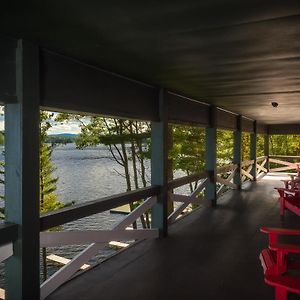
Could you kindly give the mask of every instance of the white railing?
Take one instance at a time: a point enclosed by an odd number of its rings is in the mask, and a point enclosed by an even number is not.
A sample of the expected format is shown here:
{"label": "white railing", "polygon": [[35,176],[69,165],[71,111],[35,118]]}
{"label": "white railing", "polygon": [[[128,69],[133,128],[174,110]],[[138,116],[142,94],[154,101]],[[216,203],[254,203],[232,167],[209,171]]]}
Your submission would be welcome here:
{"label": "white railing", "polygon": [[297,168],[297,164],[286,160],[287,159],[295,159],[300,160],[300,157],[298,156],[286,156],[274,155],[270,155],[269,157],[269,161],[270,163],[274,163],[278,165],[284,165],[280,167],[271,168],[270,171],[271,172],[279,172],[292,170],[296,170]]}
{"label": "white railing", "polygon": [[170,194],[170,201],[176,202],[180,202],[181,203],[168,217],[168,223],[170,224],[175,222],[175,221],[183,212],[190,204],[199,204],[202,198],[198,195],[202,192],[206,185],[208,180],[207,177],[200,182],[198,186],[190,195]]}
{"label": "white railing", "polygon": [[220,196],[226,187],[228,187],[232,189],[236,189],[238,187],[237,186],[233,181],[235,175],[238,168],[239,167],[235,164],[229,164],[231,165],[227,165],[220,167],[218,167],[216,171],[216,182],[221,184],[217,191],[217,196]]}
{"label": "white railing", "polygon": [[261,178],[268,173],[268,171],[265,167],[265,166],[268,161],[268,157],[266,156],[261,156],[263,157],[258,157],[256,161],[257,174],[256,175],[259,180]]}
{"label": "white railing", "polygon": [[6,244],[5,244],[1,246],[0,247],[0,263],[4,261],[8,258],[13,255],[13,243],[11,242]]}
{"label": "white railing", "polygon": [[157,200],[157,196],[152,196],[145,201],[128,215],[128,216],[119,223],[114,226],[112,230],[90,231],[78,231],[56,232],[42,232],[40,235],[40,246],[45,247],[60,246],[70,244],[85,244],[90,243],[90,245],[44,282],[41,284],[41,299],[45,299],[49,295],[61,285],[69,279],[87,262],[93,257],[111,241],[118,240],[116,241],[140,240],[153,238],[157,238],[159,234],[157,229],[144,229],[126,230],[126,227],[136,221],[140,216],[153,207]]}

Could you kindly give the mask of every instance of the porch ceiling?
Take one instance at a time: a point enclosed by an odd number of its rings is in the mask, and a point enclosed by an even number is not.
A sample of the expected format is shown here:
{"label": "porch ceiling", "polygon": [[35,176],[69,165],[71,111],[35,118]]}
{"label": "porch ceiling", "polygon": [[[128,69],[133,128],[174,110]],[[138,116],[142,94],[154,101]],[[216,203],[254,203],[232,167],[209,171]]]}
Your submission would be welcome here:
{"label": "porch ceiling", "polygon": [[[164,88],[201,101],[210,103],[268,124],[281,123],[300,123],[299,113],[300,109],[300,2],[296,0],[256,0],[150,1],[81,1],[77,0],[43,1],[6,1],[2,5],[0,16],[0,32],[6,36],[26,39],[37,43],[46,48],[117,73]],[[273,100],[280,104],[276,109],[271,106]]]}

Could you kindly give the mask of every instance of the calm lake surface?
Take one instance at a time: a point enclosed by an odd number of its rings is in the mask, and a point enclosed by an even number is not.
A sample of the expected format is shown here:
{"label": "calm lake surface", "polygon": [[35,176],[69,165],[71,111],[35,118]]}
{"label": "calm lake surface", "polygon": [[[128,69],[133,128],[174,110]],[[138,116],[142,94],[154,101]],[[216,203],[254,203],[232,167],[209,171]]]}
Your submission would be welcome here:
{"label": "calm lake surface", "polygon": [[[56,192],[60,201],[66,203],[72,202],[81,203],[127,191],[125,179],[117,173],[123,173],[123,169],[116,161],[112,159],[108,149],[103,144],[97,147],[80,150],[76,149],[74,144],[66,144],[68,145],[55,147],[52,154],[52,161],[56,167],[55,175],[59,178]],[[58,230],[90,230],[111,229],[114,225],[125,217],[125,215],[106,212],[94,215],[62,225]],[[70,245],[70,246],[47,248],[47,254],[55,254],[71,259],[88,245]],[[116,251],[107,247],[89,262],[92,263],[101,262]],[[52,274],[59,269],[57,264],[52,262],[48,262],[48,275]],[[0,263],[0,287],[4,288],[4,265]],[[150,163],[148,160],[147,165],[148,182],[150,186]],[[181,172],[176,172],[175,177],[185,175]],[[3,160],[3,154],[0,148],[0,160]],[[0,194],[3,194],[3,186],[0,186]],[[184,194],[185,189],[180,189]],[[4,203],[0,201],[0,206]]]}
{"label": "calm lake surface", "polygon": [[[81,150],[76,149],[74,144],[66,144],[68,145],[55,147],[52,154],[52,160],[56,167],[55,176],[59,177],[56,192],[60,201],[66,203],[70,202],[81,203],[120,193],[126,191],[126,183],[124,178],[116,172],[123,173],[122,167],[112,159],[110,154],[105,145]],[[126,215],[118,214],[113,214],[108,211],[94,215],[72,222],[62,225],[59,230],[91,230],[110,229],[115,224],[124,218]],[[63,247],[47,248],[48,254],[56,254],[68,258],[72,258],[87,246],[82,245],[72,245]],[[101,261],[116,251],[107,247],[96,257],[91,262],[97,262]],[[4,275],[3,264],[0,264],[0,287],[4,286]],[[53,263],[49,262],[49,274],[51,274],[59,268]],[[150,167],[148,163],[147,169],[147,173],[150,174]],[[0,159],[3,159],[3,154],[1,150]],[[3,187],[0,187],[0,193],[3,193]]]}

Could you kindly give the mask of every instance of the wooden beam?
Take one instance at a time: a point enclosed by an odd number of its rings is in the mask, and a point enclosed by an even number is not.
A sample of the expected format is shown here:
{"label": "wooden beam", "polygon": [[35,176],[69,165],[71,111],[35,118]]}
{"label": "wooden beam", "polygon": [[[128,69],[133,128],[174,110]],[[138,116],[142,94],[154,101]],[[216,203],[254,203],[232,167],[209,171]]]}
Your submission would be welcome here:
{"label": "wooden beam", "polygon": [[168,206],[168,168],[167,164],[168,158],[168,117],[167,112],[168,110],[166,98],[166,91],[162,88],[159,93],[159,121],[155,122],[152,122],[151,133],[151,180],[152,185],[157,185],[161,187],[160,192],[157,197],[157,202],[154,206],[152,210],[152,227],[158,228],[160,233],[160,237],[165,237],[168,233],[168,214],[167,210]]}
{"label": "wooden beam", "polygon": [[124,241],[145,239],[150,238],[154,238],[158,237],[158,229],[137,229],[135,230],[98,230],[72,231],[50,232],[40,232],[40,239],[41,247],[52,247],[68,245],[78,245],[94,243],[107,243],[113,240]]}
{"label": "wooden beam", "polygon": [[300,125],[299,123],[297,124],[276,124],[268,125],[268,133],[271,134],[300,134]]}
{"label": "wooden beam", "polygon": [[168,190],[171,190],[189,183],[203,179],[208,177],[208,173],[205,171],[195,174],[188,175],[180,178],[175,179],[168,183]]}
{"label": "wooden beam", "polygon": [[242,132],[246,132],[253,133],[254,131],[254,120],[248,118],[244,116],[242,116],[241,121],[241,130]]}
{"label": "wooden beam", "polygon": [[242,116],[238,115],[236,119],[237,124],[237,128],[234,132],[234,150],[233,163],[237,165],[237,169],[235,173],[234,180],[233,180],[235,185],[237,186],[237,189],[241,189],[241,183],[242,185],[241,178],[241,147],[242,137],[241,124]]}
{"label": "wooden beam", "polygon": [[269,162],[274,162],[272,163],[280,164],[291,167],[292,168],[296,169],[296,164],[291,162],[281,160],[273,158],[269,158]]}
{"label": "wooden beam", "polygon": [[236,128],[236,114],[233,113],[220,108],[216,108],[215,125],[216,128],[226,129],[235,130]]}
{"label": "wooden beam", "polygon": [[267,132],[267,125],[260,123],[256,123],[256,126],[257,134],[266,134]]}
{"label": "wooden beam", "polygon": [[209,180],[206,186],[205,192],[205,196],[206,200],[210,202],[213,207],[216,206],[217,202],[216,179],[216,154],[217,132],[216,123],[217,111],[214,106],[210,106],[210,125],[206,129],[205,140],[206,144],[205,155],[205,161],[206,171],[209,176]]}
{"label": "wooden beam", "polygon": [[[242,174],[245,178],[244,179],[245,181],[248,177],[250,180],[254,180],[253,174],[252,176],[250,172],[251,171],[250,168],[250,166],[247,170],[241,169],[241,176]],[[252,165],[251,168],[252,170]]]}
{"label": "wooden beam", "polygon": [[7,289],[6,291],[8,299],[39,299],[40,295],[39,224],[39,49],[36,47],[19,39],[16,55],[16,76],[17,98],[16,103],[10,103],[5,106],[5,159],[6,161],[5,172],[6,221],[14,223],[18,225],[18,238],[14,244],[14,255],[6,261],[6,275]]}
{"label": "wooden beam", "polygon": [[75,205],[45,214],[40,217],[40,230],[43,231],[62,224],[88,216],[94,214],[106,211],[107,210],[126,204],[158,194],[161,189],[157,186],[142,188],[137,190],[106,197],[92,201],[87,202],[80,204]]}
{"label": "wooden beam", "polygon": [[288,159],[286,158],[299,159],[300,161],[300,156],[296,156],[282,155],[269,155],[269,158],[281,158]]}
{"label": "wooden beam", "polygon": [[15,80],[16,76],[16,54],[15,56],[17,44],[16,41],[2,38],[0,40],[0,99],[0,103],[4,104],[5,103],[9,103],[16,102],[16,84]]}
{"label": "wooden beam", "polygon": [[253,131],[250,135],[250,159],[255,161],[254,162],[250,173],[253,177],[253,180],[256,181],[257,171],[256,165],[257,161],[257,126],[256,121],[254,121],[253,126]]}
{"label": "wooden beam", "polygon": [[266,168],[269,173],[270,166],[269,161],[269,135],[268,133],[264,135],[264,156],[266,156],[267,160],[266,164],[265,165]]}
{"label": "wooden beam", "polygon": [[178,123],[183,123],[192,124],[198,126],[207,126],[209,122],[209,105],[186,97],[184,97],[174,93],[169,92],[166,94],[168,105],[168,116],[169,122]]}
{"label": "wooden beam", "polygon": [[222,178],[223,177],[217,176],[216,177],[216,181],[222,184],[230,187],[234,189],[238,188],[236,187],[238,186],[230,181],[230,180]]}
{"label": "wooden beam", "polygon": [[216,174],[220,174],[225,173],[232,171],[236,171],[235,170],[237,166],[236,164],[232,164],[228,165],[225,165],[217,168],[216,170]]}
{"label": "wooden beam", "polygon": [[265,160],[260,163],[262,164],[257,163],[257,170],[258,174],[261,172],[267,173],[269,171],[263,166],[266,164],[267,160],[266,158]]}
{"label": "wooden beam", "polygon": [[41,105],[46,108],[54,110],[63,110],[71,112],[77,112],[138,119],[149,120],[158,120],[158,108],[157,89],[153,87],[97,68],[48,51],[42,51],[41,56]]}
{"label": "wooden beam", "polygon": [[16,239],[17,241],[18,233],[18,225],[12,223],[8,223],[4,222],[2,223],[0,223],[0,246],[9,242],[14,242]]}
{"label": "wooden beam", "polygon": [[1,263],[13,255],[13,243],[11,242],[0,246],[0,263]]}

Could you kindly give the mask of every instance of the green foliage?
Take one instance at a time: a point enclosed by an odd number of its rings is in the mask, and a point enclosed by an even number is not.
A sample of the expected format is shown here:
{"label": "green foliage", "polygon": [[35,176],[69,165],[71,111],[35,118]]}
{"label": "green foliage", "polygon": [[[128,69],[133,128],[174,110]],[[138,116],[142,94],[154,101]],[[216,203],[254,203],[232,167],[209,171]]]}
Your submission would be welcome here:
{"label": "green foliage", "polygon": [[[217,130],[217,165],[220,166],[230,163],[233,161],[233,133],[232,131],[224,130]],[[204,160],[204,156],[202,159]]]}
{"label": "green foliage", "polygon": [[[50,121],[54,114],[45,111],[41,111],[40,114],[40,212],[43,213],[61,208],[67,206],[60,202],[57,197],[55,193],[57,187],[56,185],[58,178],[53,176],[53,172],[55,171],[55,167],[51,161],[52,147],[46,144],[47,132],[52,126]],[[0,184],[4,184],[4,161],[0,161]],[[0,218],[4,218],[4,208],[0,208]],[[5,198],[2,195],[1,198]]]}
{"label": "green foliage", "polygon": [[241,155],[241,159],[242,161],[246,160],[250,160],[250,133],[246,132],[242,132],[242,136]]}
{"label": "green foliage", "polygon": [[0,132],[0,145],[3,146],[4,144],[4,132]]}
{"label": "green foliage", "polygon": [[50,118],[53,117],[53,114],[43,111],[41,111],[40,116],[40,212],[42,213],[58,209],[64,207],[65,205],[59,201],[55,192],[57,188],[56,184],[59,178],[53,176],[55,169],[54,165],[51,161],[52,148],[45,142],[47,138],[47,131],[51,128]]}
{"label": "green foliage", "polygon": [[65,145],[69,143],[73,143],[77,141],[76,140],[77,135],[64,136],[62,135],[48,135],[46,138],[45,142],[51,144],[53,146],[57,145],[58,144]]}
{"label": "green foliage", "polygon": [[[150,125],[146,122],[136,122],[129,120],[115,119],[111,118],[97,117],[91,117],[89,124],[81,124],[81,133],[76,140],[76,144],[78,148],[82,149],[88,146],[96,146],[100,144],[103,144],[108,146],[118,144],[124,143],[128,143],[134,141],[135,143],[140,142],[144,142],[151,137],[150,130]],[[133,124],[134,130],[129,130]]]}
{"label": "green foliage", "polygon": [[299,156],[300,154],[300,136],[298,135],[270,135],[270,155],[282,155]]}
{"label": "green foliage", "polygon": [[265,156],[264,155],[264,135],[262,134],[257,134],[257,157]]}
{"label": "green foliage", "polygon": [[173,165],[173,170],[181,170],[188,174],[196,173],[202,171],[204,168],[205,142],[205,132],[204,128],[190,126],[184,125],[173,125],[172,128],[173,140],[173,144],[172,148],[169,152],[169,158],[172,159]]}
{"label": "green foliage", "polygon": [[[115,161],[124,168],[124,174],[118,174],[126,178],[127,190],[131,190],[133,185],[137,189],[142,181],[142,186],[146,186],[145,158],[146,159],[150,157],[150,141],[151,131],[150,124],[147,122],[110,118],[98,117],[88,117],[81,115],[72,115],[63,113],[56,116],[56,121],[61,122],[75,120],[79,122],[81,130],[81,132],[76,139],[76,145],[79,150],[89,146],[96,146],[100,144],[106,145],[112,156]],[[132,161],[132,165],[128,163]]]}
{"label": "green foliage", "polygon": [[53,177],[53,173],[56,169],[50,159],[52,151],[51,147],[41,142],[40,149],[40,212],[42,213],[58,209],[64,207],[64,204],[58,201],[57,196],[55,193],[57,187],[56,186],[58,179],[57,177]]}

